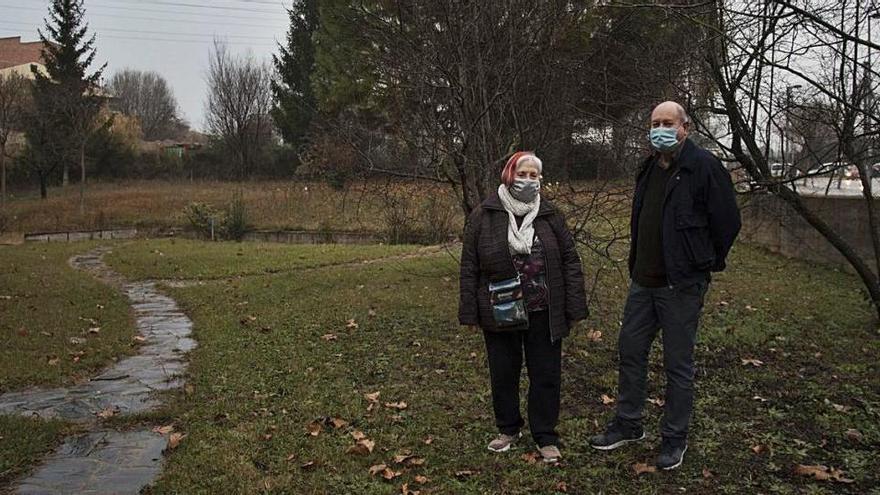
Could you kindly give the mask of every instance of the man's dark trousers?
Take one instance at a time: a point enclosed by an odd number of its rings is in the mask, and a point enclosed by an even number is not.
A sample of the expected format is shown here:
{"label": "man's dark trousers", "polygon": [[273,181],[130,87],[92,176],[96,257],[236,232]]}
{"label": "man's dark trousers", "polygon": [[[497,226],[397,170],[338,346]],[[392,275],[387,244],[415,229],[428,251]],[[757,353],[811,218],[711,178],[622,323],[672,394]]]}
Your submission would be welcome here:
{"label": "man's dark trousers", "polygon": [[632,281],[624,312],[623,321],[619,339],[619,391],[617,415],[625,424],[634,425],[641,423],[646,395],[647,365],[650,347],[659,329],[663,328],[663,356],[667,382],[664,411],[661,427],[661,435],[674,441],[685,441],[693,408],[694,360],[693,356],[699,319],[708,285],[708,276],[706,280],[674,287],[646,288]]}

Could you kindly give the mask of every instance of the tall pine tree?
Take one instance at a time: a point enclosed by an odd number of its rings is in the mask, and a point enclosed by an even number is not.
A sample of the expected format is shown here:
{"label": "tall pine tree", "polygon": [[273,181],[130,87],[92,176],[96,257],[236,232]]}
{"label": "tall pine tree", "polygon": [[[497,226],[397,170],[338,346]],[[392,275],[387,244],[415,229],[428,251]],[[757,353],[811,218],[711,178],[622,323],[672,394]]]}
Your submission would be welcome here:
{"label": "tall pine tree", "polygon": [[278,77],[271,85],[275,98],[275,105],[272,111],[272,116],[285,141],[297,149],[303,145],[312,119],[315,113],[316,103],[311,84],[311,77],[315,63],[314,34],[319,27],[318,0],[299,0],[294,2],[289,10],[290,26],[287,36],[286,45],[279,45],[279,54],[273,56],[273,61]]}
{"label": "tall pine tree", "polygon": [[96,119],[103,103],[99,93],[101,76],[106,64],[90,74],[89,69],[96,56],[94,35],[88,36],[88,25],[84,23],[84,0],[52,0],[49,10],[49,17],[44,19],[45,29],[38,32],[43,43],[42,56],[46,71],[42,72],[37,66],[30,67],[34,76],[33,95],[34,110],[26,125],[26,134],[29,146],[28,161],[35,169],[40,179],[41,197],[46,198],[48,180],[60,165],[63,170],[63,183],[67,185],[70,166],[78,161],[81,169],[81,182],[85,181],[85,143],[96,127]]}

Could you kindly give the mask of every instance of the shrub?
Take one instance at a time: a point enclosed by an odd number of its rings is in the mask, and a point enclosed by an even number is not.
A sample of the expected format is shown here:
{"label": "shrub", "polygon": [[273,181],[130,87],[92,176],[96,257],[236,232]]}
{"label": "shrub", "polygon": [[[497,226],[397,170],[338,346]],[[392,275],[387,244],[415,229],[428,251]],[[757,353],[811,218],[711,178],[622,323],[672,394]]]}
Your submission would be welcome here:
{"label": "shrub", "polygon": [[216,239],[220,230],[219,225],[223,223],[223,213],[217,210],[208,204],[197,202],[192,202],[184,208],[183,215],[194,230],[206,238],[212,238],[212,231]]}
{"label": "shrub", "polygon": [[223,216],[222,234],[225,239],[241,241],[247,231],[247,220],[246,207],[243,200],[241,192],[236,192],[230,202],[227,206]]}
{"label": "shrub", "polygon": [[192,202],[184,208],[183,214],[192,228],[204,238],[211,239],[213,234],[213,240],[232,240],[241,241],[248,229],[246,207],[241,192],[236,192],[231,200],[224,209],[219,210],[208,204],[197,202]]}

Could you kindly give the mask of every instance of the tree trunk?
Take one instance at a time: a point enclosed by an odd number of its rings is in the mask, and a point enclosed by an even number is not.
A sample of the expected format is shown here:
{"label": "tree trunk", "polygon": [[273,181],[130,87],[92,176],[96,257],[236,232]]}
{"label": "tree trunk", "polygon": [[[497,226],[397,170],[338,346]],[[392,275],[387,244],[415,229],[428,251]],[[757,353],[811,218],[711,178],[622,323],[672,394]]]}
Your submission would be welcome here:
{"label": "tree trunk", "polygon": [[69,184],[69,164],[67,160],[65,160],[63,164],[62,179],[62,187],[67,187]]}
{"label": "tree trunk", "polygon": [[85,208],[84,197],[86,176],[85,159],[85,142],[82,142],[80,149],[80,167],[81,171],[80,188],[80,214],[83,215],[85,214]]}
{"label": "tree trunk", "polygon": [[5,151],[4,147],[0,147],[0,206],[5,207],[7,191],[6,190],[6,172],[5,155]]}
{"label": "tree trunk", "polygon": [[40,187],[41,199],[43,200],[47,199],[47,190],[48,174],[40,173],[39,177],[40,183]]}

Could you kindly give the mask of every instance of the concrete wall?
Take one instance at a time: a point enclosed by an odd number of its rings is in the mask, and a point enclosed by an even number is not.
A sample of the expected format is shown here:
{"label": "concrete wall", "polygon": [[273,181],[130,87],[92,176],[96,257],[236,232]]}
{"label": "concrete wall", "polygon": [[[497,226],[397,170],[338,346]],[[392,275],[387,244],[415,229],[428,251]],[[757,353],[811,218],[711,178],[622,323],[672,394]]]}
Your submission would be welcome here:
{"label": "concrete wall", "polygon": [[[742,205],[743,228],[740,236],[741,240],[766,247],[770,250],[790,257],[842,266],[851,269],[843,257],[836,249],[785,202],[770,194],[753,194]],[[864,197],[833,197],[809,196],[801,198],[807,207],[815,212],[856,249],[859,254],[873,266],[874,255],[871,245],[870,233]],[[875,206],[880,213],[880,199],[875,199]]]}

